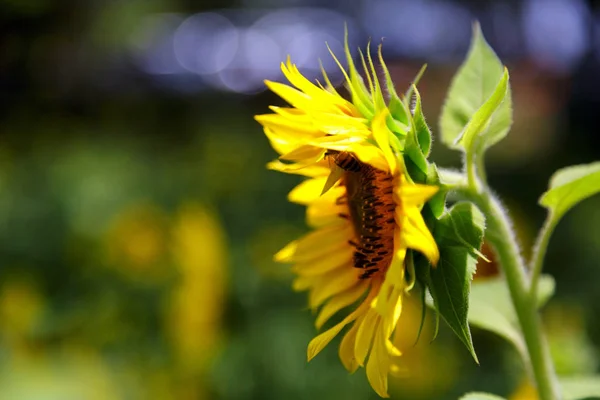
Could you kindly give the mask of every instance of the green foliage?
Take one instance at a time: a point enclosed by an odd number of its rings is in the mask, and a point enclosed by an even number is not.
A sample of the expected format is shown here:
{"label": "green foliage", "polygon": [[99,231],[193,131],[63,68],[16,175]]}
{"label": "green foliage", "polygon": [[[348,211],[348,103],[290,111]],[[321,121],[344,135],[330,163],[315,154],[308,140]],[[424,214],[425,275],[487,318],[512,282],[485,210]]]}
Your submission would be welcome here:
{"label": "green foliage", "polygon": [[436,309],[467,348],[473,357],[477,361],[467,320],[469,305],[469,295],[472,277],[475,271],[478,251],[482,243],[484,230],[484,216],[472,203],[457,203],[437,221],[434,231],[434,236],[440,250],[440,260],[436,268],[431,268],[429,280],[429,288],[435,303]]}
{"label": "green foliage", "polygon": [[587,376],[565,377],[559,379],[565,400],[575,400],[600,399],[600,378],[599,374],[594,376]]}
{"label": "green foliage", "polygon": [[441,139],[450,148],[472,150],[476,147],[482,151],[496,143],[506,136],[512,122],[512,105],[510,88],[508,82],[508,73],[485,39],[478,24],[475,24],[473,38],[467,58],[455,76],[447,95],[440,119]]}
{"label": "green foliage", "polygon": [[472,392],[466,394],[459,399],[460,400],[505,400],[505,399],[499,396],[488,393],[478,392]]}
{"label": "green foliage", "polygon": [[569,210],[575,205],[585,199],[595,194],[600,192],[600,162],[591,163],[591,164],[566,167],[558,171],[551,177],[549,190],[544,193],[540,198],[539,203],[550,210],[553,215],[554,220],[557,221]]}
{"label": "green foliage", "polygon": [[508,88],[508,71],[505,69],[501,79],[496,87],[494,91],[481,107],[473,114],[470,120],[460,135],[456,138],[454,143],[462,145],[466,152],[474,153],[481,147],[487,147],[490,145],[486,142],[490,137],[488,134],[493,115],[503,102],[506,96]]}
{"label": "green foliage", "polygon": [[[506,283],[503,279],[497,278],[483,281],[472,285],[469,303],[469,311],[468,320],[471,325],[494,333],[511,342],[523,357],[526,353],[525,344],[518,323],[518,319]],[[555,282],[551,276],[547,275],[540,276],[538,296],[538,306],[541,307],[547,302],[554,292]]]}

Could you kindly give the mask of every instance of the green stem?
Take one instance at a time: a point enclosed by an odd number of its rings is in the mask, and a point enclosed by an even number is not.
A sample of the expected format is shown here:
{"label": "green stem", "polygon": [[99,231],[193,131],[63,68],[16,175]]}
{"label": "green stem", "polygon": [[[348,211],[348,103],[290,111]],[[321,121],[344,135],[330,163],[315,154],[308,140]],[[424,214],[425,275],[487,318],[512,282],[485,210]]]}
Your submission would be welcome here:
{"label": "green stem", "polygon": [[537,294],[538,284],[542,269],[544,259],[550,238],[556,225],[556,219],[551,211],[548,215],[546,220],[538,235],[530,265],[532,273],[532,279],[530,291],[530,295],[533,300],[537,299]]}
{"label": "green stem", "polygon": [[547,342],[541,328],[541,322],[537,310],[536,300],[529,295],[529,278],[526,273],[525,264],[520,254],[519,247],[513,234],[508,216],[499,202],[488,190],[478,193],[470,189],[466,194],[471,200],[475,202],[486,216],[488,227],[486,231],[486,237],[495,249],[501,266],[505,274],[511,296],[525,340],[539,394],[541,400],[557,400],[561,398],[558,389],[558,385]]}
{"label": "green stem", "polygon": [[469,187],[473,189],[478,195],[480,192],[480,182],[477,175],[477,167],[475,162],[473,159],[473,155],[467,154],[465,162],[466,167],[467,177]]}
{"label": "green stem", "polygon": [[484,167],[484,156],[485,152],[483,151],[478,151],[480,152],[476,152],[475,157],[476,157],[475,162],[478,175],[483,185],[487,185],[487,180],[486,171]]}

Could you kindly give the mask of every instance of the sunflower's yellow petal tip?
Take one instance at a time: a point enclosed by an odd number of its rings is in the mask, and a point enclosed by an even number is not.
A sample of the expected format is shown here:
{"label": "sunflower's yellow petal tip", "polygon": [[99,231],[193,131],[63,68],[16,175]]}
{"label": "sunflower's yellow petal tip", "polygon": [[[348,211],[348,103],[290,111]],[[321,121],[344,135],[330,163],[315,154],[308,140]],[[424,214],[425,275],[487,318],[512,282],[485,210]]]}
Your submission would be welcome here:
{"label": "sunflower's yellow petal tip", "polygon": [[268,89],[272,91],[274,91],[273,88],[275,82],[270,80],[265,79],[263,82]]}
{"label": "sunflower's yellow petal tip", "polygon": [[387,350],[391,356],[398,357],[402,355],[402,353],[390,340],[386,340],[386,346]]}
{"label": "sunflower's yellow petal tip", "polygon": [[307,348],[307,362],[309,362],[313,359],[319,354],[323,347],[318,344],[315,340],[319,337],[315,337],[309,344]]}
{"label": "sunflower's yellow petal tip", "polygon": [[274,255],[274,261],[282,263],[287,263],[291,261],[296,251],[297,247],[297,242],[293,241],[286,246],[281,250]]}
{"label": "sunflower's yellow petal tip", "polygon": [[438,248],[436,244],[435,246],[430,253],[431,254],[427,254],[427,257],[431,263],[433,267],[436,267],[439,261],[440,257],[439,249]]}

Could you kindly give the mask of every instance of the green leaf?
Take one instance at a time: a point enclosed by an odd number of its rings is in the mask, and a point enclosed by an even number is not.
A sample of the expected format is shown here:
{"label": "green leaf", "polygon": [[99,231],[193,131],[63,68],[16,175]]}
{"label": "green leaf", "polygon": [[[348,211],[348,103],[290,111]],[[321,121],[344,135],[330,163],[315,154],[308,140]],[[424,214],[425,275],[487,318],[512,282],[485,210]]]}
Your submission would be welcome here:
{"label": "green leaf", "polygon": [[484,216],[472,203],[461,202],[456,204],[437,221],[433,234],[440,251],[440,260],[437,266],[430,271],[430,290],[435,301],[437,310],[470,352],[474,359],[478,362],[473,345],[467,320],[469,305],[469,295],[472,277],[476,267],[477,258],[476,254],[482,243],[484,231]]}
{"label": "green leaf", "polygon": [[478,392],[472,392],[466,394],[459,399],[460,400],[505,400],[505,398],[492,394],[488,393]]}
{"label": "green leaf", "polygon": [[557,221],[572,207],[583,200],[595,194],[600,192],[600,162],[596,162],[590,164],[573,166],[567,167],[559,170],[551,177],[549,190],[542,195],[539,201],[541,205],[551,210],[554,220]]}
{"label": "green leaf", "polygon": [[[444,104],[440,118],[441,140],[448,146],[456,149],[464,148],[457,141],[474,115],[492,96],[498,90],[499,82],[503,85],[504,76],[508,77],[506,71],[501,62],[484,38],[479,25],[475,23],[474,28],[473,38],[467,58],[453,79]],[[480,128],[485,128],[485,132],[480,132],[481,139],[477,144],[484,149],[493,145],[506,136],[512,122],[512,104],[510,88],[507,81],[502,102],[493,107],[488,103],[487,112],[491,107],[495,111]],[[471,131],[479,127],[473,121]],[[477,119],[481,122],[481,118]]]}
{"label": "green leaf", "polygon": [[600,399],[600,375],[595,375],[593,376],[560,377],[559,380],[565,400],[588,399]]}
{"label": "green leaf", "polygon": [[486,136],[485,133],[489,131],[489,126],[492,121],[492,117],[498,108],[503,102],[506,96],[508,89],[508,70],[506,69],[494,91],[481,107],[475,112],[466,126],[459,136],[455,139],[455,144],[461,144],[467,152],[473,152],[482,147],[487,147],[481,144]]}
{"label": "green leaf", "polygon": [[[489,279],[474,283],[471,287],[471,292],[469,302],[469,311],[468,320],[471,325],[494,333],[505,339],[512,344],[523,357],[527,355],[525,344],[519,327],[518,318],[512,302],[510,296],[506,283],[501,277],[494,279]],[[554,279],[548,275],[542,275],[539,282],[538,299],[537,298],[538,307],[542,307],[554,293],[555,283]]]}

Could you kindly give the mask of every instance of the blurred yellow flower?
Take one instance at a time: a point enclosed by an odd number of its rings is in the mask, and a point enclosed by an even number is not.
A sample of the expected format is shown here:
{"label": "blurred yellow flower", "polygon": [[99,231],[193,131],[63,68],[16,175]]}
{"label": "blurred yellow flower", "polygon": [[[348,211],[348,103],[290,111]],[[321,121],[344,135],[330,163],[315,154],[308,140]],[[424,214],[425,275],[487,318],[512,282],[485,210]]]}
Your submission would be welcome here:
{"label": "blurred yellow flower", "polygon": [[0,290],[0,333],[5,341],[12,342],[13,346],[26,337],[33,329],[35,324],[39,319],[44,309],[44,300],[41,294],[33,284],[27,280],[19,279],[11,279],[4,282]]}
{"label": "blurred yellow flower", "polygon": [[185,371],[193,373],[202,371],[217,349],[221,336],[221,322],[226,294],[227,270],[227,253],[225,235],[217,218],[205,208],[197,204],[186,204],[180,208],[173,226],[173,255],[180,274],[180,281],[174,288],[168,300],[165,324],[177,359],[181,368]]}
{"label": "blurred yellow flower", "polygon": [[123,273],[137,280],[156,280],[164,278],[166,259],[165,261],[166,247],[167,225],[165,216],[157,207],[147,204],[137,204],[124,210],[116,216],[111,223],[107,233],[106,240],[107,254],[109,263]]}
{"label": "blurred yellow flower", "polygon": [[443,396],[455,383],[459,375],[459,358],[457,346],[450,346],[443,341],[430,342],[434,336],[435,324],[431,311],[427,309],[423,320],[423,311],[420,296],[405,296],[402,314],[397,324],[403,328],[398,329],[392,343],[402,352],[402,357],[398,359],[398,370],[393,379],[390,386],[404,398],[438,398]]}
{"label": "blurred yellow flower", "polygon": [[414,184],[405,171],[402,156],[403,145],[399,138],[407,135],[406,126],[393,118],[383,98],[382,91],[370,57],[370,69],[366,68],[370,90],[366,89],[346,48],[349,67],[346,77],[353,102],[346,100],[337,93],[324,73],[325,86],[315,85],[306,79],[289,59],[282,67],[283,73],[293,86],[267,81],[267,86],[293,107],[270,107],[275,113],[256,116],[273,147],[282,156],[268,165],[271,169],[310,177],[290,192],[288,200],[307,206],[307,221],[314,231],[288,245],[275,256],[276,261],[294,263],[293,270],[298,276],[292,286],[297,290],[309,290],[309,304],[312,309],[321,308],[315,324],[319,330],[337,312],[350,305],[357,305],[342,321],[314,338],[308,346],[308,360],[312,359],[346,326],[351,325],[341,343],[339,354],[343,364],[351,373],[364,364],[371,387],[382,397],[388,397],[388,374],[398,368],[394,358],[402,354],[392,341],[401,314],[403,297],[414,285],[415,277],[411,262],[407,262],[407,250],[412,249],[422,253],[435,265],[439,258],[438,248],[421,215],[422,205],[439,190],[434,186]]}
{"label": "blurred yellow flower", "polygon": [[539,400],[538,394],[534,386],[528,381],[523,381],[517,388],[513,393],[513,394],[509,396],[509,400]]}

